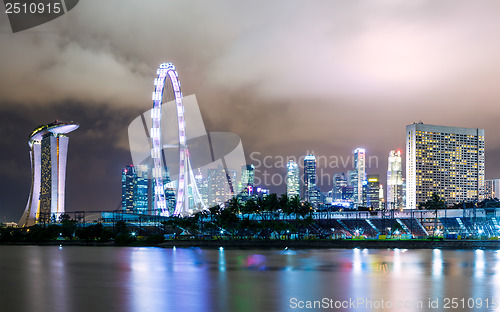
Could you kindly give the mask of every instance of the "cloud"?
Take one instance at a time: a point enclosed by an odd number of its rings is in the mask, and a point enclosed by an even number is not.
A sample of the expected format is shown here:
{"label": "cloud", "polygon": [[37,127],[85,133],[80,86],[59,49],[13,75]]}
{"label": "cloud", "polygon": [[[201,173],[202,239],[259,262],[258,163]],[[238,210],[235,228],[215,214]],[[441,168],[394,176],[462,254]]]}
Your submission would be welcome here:
{"label": "cloud", "polygon": [[[72,137],[72,146],[78,146],[78,161],[95,161],[96,197],[107,197],[100,190],[117,181],[104,168],[125,166],[114,161],[128,159],[127,126],[133,119],[151,107],[151,94],[157,66],[164,61],[177,65],[184,95],[196,94],[207,130],[235,132],[241,137],[247,152],[257,151],[265,155],[300,155],[309,149],[327,155],[349,155],[357,146],[365,146],[369,154],[385,159],[391,148],[403,148],[405,125],[421,119],[424,123],[486,128],[486,159],[498,159],[500,144],[498,117],[500,113],[500,43],[497,39],[500,32],[500,1],[307,1],[182,1],[111,1],[85,0],[64,16],[33,30],[11,34],[5,15],[0,16],[0,112],[5,116],[17,116],[14,120],[5,119],[0,128],[4,137],[16,137],[14,158],[25,152],[25,136],[38,124],[56,119],[80,121],[81,127]],[[488,160],[487,176],[500,176],[500,164]],[[97,150],[111,158],[108,163],[90,156]],[[381,163],[377,173],[383,175],[385,163]]]}

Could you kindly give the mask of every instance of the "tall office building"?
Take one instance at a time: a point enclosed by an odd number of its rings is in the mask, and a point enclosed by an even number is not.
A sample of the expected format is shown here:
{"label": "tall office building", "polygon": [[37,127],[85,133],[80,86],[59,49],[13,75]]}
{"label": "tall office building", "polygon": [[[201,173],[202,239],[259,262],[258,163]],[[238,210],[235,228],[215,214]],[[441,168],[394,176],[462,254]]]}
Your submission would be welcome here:
{"label": "tall office building", "polygon": [[365,149],[361,148],[357,148],[354,152],[354,163],[356,174],[356,181],[354,185],[353,183],[355,196],[354,201],[355,205],[363,205],[363,184],[365,180],[366,176],[365,155]]}
{"label": "tall office building", "polygon": [[304,158],[304,199],[308,202],[313,206],[317,206],[319,204],[320,196],[319,191],[316,185],[316,160],[315,156],[310,154]]}
{"label": "tall office building", "polygon": [[354,197],[354,187],[351,185],[347,185],[349,186],[342,187],[342,200],[345,201],[352,202]]}
{"label": "tall office building", "polygon": [[38,222],[51,222],[65,212],[65,187],[67,155],[69,138],[65,135],[77,129],[79,125],[72,122],[64,122],[56,120],[52,123],[40,126],[33,131],[29,139],[32,179],[32,183],[28,203],[22,216],[18,226],[31,226]]}
{"label": "tall office building", "polygon": [[402,170],[401,151],[391,150],[388,159],[387,184],[387,209],[399,209],[403,208],[403,183]]}
{"label": "tall office building", "polygon": [[484,140],[484,129],[476,129],[429,125],[421,123],[414,123],[406,127],[406,192],[407,208],[415,209],[420,204],[428,200],[434,192],[443,198],[448,205],[462,202],[472,202],[481,201],[484,197],[484,168],[485,163]]}
{"label": "tall office building", "polygon": [[386,207],[386,202],[384,196],[384,188],[382,184],[380,184],[379,195],[379,208],[381,209],[385,209]]}
{"label": "tall office building", "polygon": [[236,171],[232,169],[225,169],[220,165],[215,169],[207,169],[208,183],[207,189],[208,195],[208,207],[212,207],[219,204],[223,204],[233,197],[234,195],[233,185],[236,180]]}
{"label": "tall office building", "polygon": [[352,194],[350,198],[349,199],[353,204],[357,202],[358,198],[357,194],[358,182],[357,171],[355,170],[350,170],[347,172],[348,176],[348,185],[352,188],[351,193]]}
{"label": "tall office building", "polygon": [[332,196],[334,200],[343,200],[344,198],[345,189],[348,185],[348,180],[345,172],[340,172],[342,173],[335,173],[333,177],[333,181]]}
{"label": "tall office building", "polygon": [[195,180],[197,184],[199,193],[202,201],[205,206],[207,206],[208,202],[208,180],[205,178],[203,176],[200,169],[198,167],[197,171],[198,170],[197,174],[195,176]]}
{"label": "tall office building", "polygon": [[144,165],[138,165],[135,172],[136,174],[135,180],[134,199],[134,209],[135,213],[142,214],[148,214],[149,207],[148,202],[149,181],[148,176],[148,166]]}
{"label": "tall office building", "polygon": [[136,167],[129,165],[122,170],[122,211],[127,213],[148,214],[148,211],[151,204],[148,194],[150,187],[148,177],[148,167],[145,165],[140,165]]}
{"label": "tall office building", "polygon": [[255,179],[255,167],[252,163],[251,165],[242,165],[241,168],[241,177],[240,182],[238,185],[238,193],[243,193],[249,196],[253,194],[254,183]]}
{"label": "tall office building", "polygon": [[295,161],[291,160],[289,160],[287,164],[287,173],[286,178],[287,192],[287,196],[290,198],[297,196],[300,197],[300,174],[298,165]]}
{"label": "tall office building", "polygon": [[135,169],[133,165],[129,165],[122,169],[122,212],[133,213],[134,182],[135,173]]}
{"label": "tall office building", "polygon": [[369,174],[368,176],[367,174],[366,193],[366,206],[371,208],[378,209],[380,208],[380,186],[379,175],[377,174]]}
{"label": "tall office building", "polygon": [[500,199],[500,179],[491,179],[485,181],[485,199],[496,199],[494,198]]}

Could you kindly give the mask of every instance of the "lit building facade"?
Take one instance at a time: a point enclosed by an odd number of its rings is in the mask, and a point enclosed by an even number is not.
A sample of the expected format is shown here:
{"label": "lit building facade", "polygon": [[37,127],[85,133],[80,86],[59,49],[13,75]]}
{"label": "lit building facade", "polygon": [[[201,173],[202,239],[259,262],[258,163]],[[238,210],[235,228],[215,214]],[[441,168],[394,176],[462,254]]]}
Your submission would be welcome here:
{"label": "lit building facade", "polygon": [[294,161],[293,160],[289,160],[287,164],[287,173],[286,177],[287,193],[288,198],[296,197],[297,195],[300,199],[300,173],[298,164]]}
{"label": "lit building facade", "polygon": [[195,176],[195,179],[201,199],[204,205],[207,206],[208,202],[208,180],[204,178],[202,174],[200,169],[198,167],[198,172]]}
{"label": "lit building facade", "polygon": [[253,192],[255,177],[255,166],[252,164],[248,165],[242,165],[241,170],[241,177],[240,182],[238,186],[238,193],[243,193],[247,195],[248,196],[252,196]]}
{"label": "lit building facade", "polygon": [[478,129],[428,125],[421,123],[414,123],[406,127],[406,208],[415,209],[422,203],[428,200],[434,192],[444,199],[448,205],[463,202],[480,202],[484,197],[484,173],[485,169],[484,130]]}
{"label": "lit building facade", "polygon": [[387,184],[387,199],[386,201],[387,205],[387,209],[403,209],[403,187],[402,166],[401,151],[391,150],[388,159]]}
{"label": "lit building facade", "polygon": [[69,139],[66,135],[71,132],[77,129],[79,125],[72,122],[64,122],[56,120],[52,123],[40,126],[33,131],[29,140],[32,178],[32,183],[28,203],[19,223],[21,227],[34,225],[36,223],[40,222],[44,223],[54,221],[61,215],[65,213],[65,191],[66,169],[67,156]]}
{"label": "lit building facade", "polygon": [[208,207],[212,207],[226,202],[234,196],[233,183],[236,179],[236,171],[232,169],[225,169],[221,166],[217,166],[219,167],[215,169],[207,169],[208,183],[207,187],[208,197]]}
{"label": "lit building facade", "polygon": [[346,173],[342,172],[343,173],[335,173],[333,177],[333,183],[332,194],[333,200],[341,200],[345,199],[344,197],[345,189],[348,185],[348,180],[346,176]]}
{"label": "lit building facade", "polygon": [[133,213],[133,207],[134,187],[134,183],[135,169],[133,165],[129,165],[122,169],[122,212]]}
{"label": "lit building facade", "polygon": [[145,165],[138,165],[135,172],[136,174],[135,180],[134,199],[134,209],[135,213],[144,214],[148,214],[149,207],[148,202],[149,181],[148,178],[148,167]]}
{"label": "lit building facade", "polygon": [[384,188],[382,184],[380,184],[379,193],[379,208],[382,209],[386,209],[386,203],[384,195]]}
{"label": "lit building facade", "polygon": [[377,174],[369,174],[368,176],[367,174],[366,191],[366,206],[375,209],[379,209],[380,207],[380,186],[379,175]]}
{"label": "lit building facade", "polygon": [[365,180],[366,176],[365,149],[361,148],[357,148],[354,152],[354,162],[355,170],[356,174],[355,181],[353,181],[354,191],[354,201],[355,205],[362,205],[364,201],[363,200],[363,184]]}
{"label": "lit building facade", "polygon": [[315,156],[310,154],[304,158],[304,197],[305,201],[309,202],[313,206],[317,206],[320,200],[320,196],[319,191],[316,185],[316,160]]}
{"label": "lit building facade", "polygon": [[491,179],[485,181],[485,199],[500,199],[500,179]]}
{"label": "lit building facade", "polygon": [[147,214],[151,205],[149,200],[150,196],[149,193],[150,187],[148,177],[148,167],[144,165],[140,165],[136,167],[129,165],[122,170],[122,211],[126,213]]}

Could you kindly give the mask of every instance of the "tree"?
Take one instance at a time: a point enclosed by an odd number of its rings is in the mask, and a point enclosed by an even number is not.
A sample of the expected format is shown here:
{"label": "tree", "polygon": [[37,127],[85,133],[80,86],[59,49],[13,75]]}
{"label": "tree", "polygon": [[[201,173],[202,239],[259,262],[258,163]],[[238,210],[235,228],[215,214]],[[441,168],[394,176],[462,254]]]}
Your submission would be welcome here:
{"label": "tree", "polygon": [[446,209],[447,207],[445,201],[441,199],[437,193],[433,193],[430,199],[425,202],[422,206],[426,209],[430,210],[434,210],[435,216],[434,233],[434,237],[436,234],[437,227],[438,221],[438,209]]}
{"label": "tree", "polygon": [[243,206],[243,210],[245,214],[253,214],[257,212],[258,210],[258,206],[255,200],[253,199],[248,199]]}
{"label": "tree", "polygon": [[72,239],[74,233],[76,229],[76,223],[78,223],[74,220],[64,219],[62,219],[61,224],[61,230],[62,236],[68,238]]}
{"label": "tree", "polygon": [[441,199],[439,195],[437,193],[433,193],[430,199],[428,200],[424,203],[420,205],[423,208],[428,210],[432,210],[445,209],[446,207],[445,201]]}
{"label": "tree", "polygon": [[62,222],[65,220],[69,220],[71,219],[70,215],[66,214],[61,214],[59,217],[59,221]]}
{"label": "tree", "polygon": [[228,203],[228,208],[227,206],[226,210],[228,209],[232,211],[234,213],[240,213],[241,207],[241,206],[237,198],[235,197],[233,197]]}

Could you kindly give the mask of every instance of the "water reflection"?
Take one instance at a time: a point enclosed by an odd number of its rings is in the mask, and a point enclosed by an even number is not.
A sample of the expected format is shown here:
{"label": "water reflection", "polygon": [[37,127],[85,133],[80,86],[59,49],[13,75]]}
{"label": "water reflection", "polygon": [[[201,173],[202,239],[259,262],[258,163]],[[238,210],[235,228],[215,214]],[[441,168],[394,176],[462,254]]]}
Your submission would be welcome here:
{"label": "water reflection", "polygon": [[[163,249],[159,248],[73,247],[34,247],[0,246],[0,275],[3,287],[0,296],[3,311],[132,311],[292,311],[291,302],[341,303],[352,300],[365,303],[355,308],[339,309],[347,311],[451,311],[444,308],[443,298],[483,298],[483,303],[500,293],[500,252],[485,250],[460,251],[446,250],[402,250],[398,249],[376,250],[361,249],[345,250],[250,250],[183,248]],[[491,305],[473,308],[482,311],[494,311]],[[438,308],[429,309],[429,301],[439,300]],[[452,311],[468,311],[473,310],[466,305]],[[382,301],[386,304],[384,310],[379,306]]]}
{"label": "water reflection", "polygon": [[443,272],[443,264],[442,251],[439,249],[435,249],[433,250],[432,267],[432,276],[437,279],[438,279],[442,276]]}

